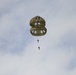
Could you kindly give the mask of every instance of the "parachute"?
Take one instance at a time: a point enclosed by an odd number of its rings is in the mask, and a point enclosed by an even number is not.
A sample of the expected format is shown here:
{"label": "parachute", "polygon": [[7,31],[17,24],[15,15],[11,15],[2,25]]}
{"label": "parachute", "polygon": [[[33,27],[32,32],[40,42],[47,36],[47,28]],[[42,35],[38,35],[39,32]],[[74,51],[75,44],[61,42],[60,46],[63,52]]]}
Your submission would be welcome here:
{"label": "parachute", "polygon": [[[30,20],[30,27],[31,25],[30,33],[34,36],[42,36],[46,34],[47,32],[47,30],[45,26],[46,22],[45,21],[42,17],[38,16],[36,16]],[[39,42],[39,39],[36,41]],[[40,47],[37,48],[40,50]]]}

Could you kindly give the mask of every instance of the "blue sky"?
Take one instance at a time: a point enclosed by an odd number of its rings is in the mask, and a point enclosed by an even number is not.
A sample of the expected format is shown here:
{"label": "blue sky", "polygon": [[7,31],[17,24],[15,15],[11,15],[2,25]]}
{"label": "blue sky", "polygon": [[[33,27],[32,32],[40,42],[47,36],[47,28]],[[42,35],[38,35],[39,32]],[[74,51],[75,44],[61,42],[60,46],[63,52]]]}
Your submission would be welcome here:
{"label": "blue sky", "polygon": [[[0,75],[76,75],[76,0],[6,0],[0,0]],[[47,34],[44,36],[40,37],[35,37],[31,35],[29,30],[31,28],[29,24],[30,19],[36,16],[38,15],[44,18],[46,22]],[[39,46],[37,45],[41,46],[41,50],[40,51],[36,48]],[[40,39],[40,43],[38,45],[37,40],[38,38]]]}

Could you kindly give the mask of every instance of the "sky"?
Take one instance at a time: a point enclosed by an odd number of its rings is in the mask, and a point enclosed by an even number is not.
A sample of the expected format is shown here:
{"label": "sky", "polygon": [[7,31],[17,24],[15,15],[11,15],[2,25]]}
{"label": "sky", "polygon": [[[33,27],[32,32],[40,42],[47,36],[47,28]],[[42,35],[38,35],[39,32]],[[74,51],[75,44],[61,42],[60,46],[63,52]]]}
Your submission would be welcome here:
{"label": "sky", "polygon": [[[76,75],[76,0],[0,0],[0,75]],[[45,19],[46,22],[47,34],[43,36],[39,37],[32,36],[30,33],[30,28],[31,28],[29,24],[30,20],[31,19],[36,16],[40,16]],[[40,48],[42,49],[38,50],[38,46],[42,47]],[[37,42],[37,38],[38,39],[40,40],[38,44]]]}

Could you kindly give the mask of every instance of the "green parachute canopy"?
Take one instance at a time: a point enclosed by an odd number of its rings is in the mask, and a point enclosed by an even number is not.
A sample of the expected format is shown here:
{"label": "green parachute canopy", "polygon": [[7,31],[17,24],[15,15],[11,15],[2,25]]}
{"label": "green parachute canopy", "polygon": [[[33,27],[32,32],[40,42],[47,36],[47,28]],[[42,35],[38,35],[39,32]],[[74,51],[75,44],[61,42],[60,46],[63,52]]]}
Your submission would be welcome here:
{"label": "green parachute canopy", "polygon": [[34,36],[42,36],[46,34],[47,30],[45,27],[45,23],[46,24],[44,19],[42,17],[38,16],[35,17],[30,20],[30,27],[31,25],[30,33]]}

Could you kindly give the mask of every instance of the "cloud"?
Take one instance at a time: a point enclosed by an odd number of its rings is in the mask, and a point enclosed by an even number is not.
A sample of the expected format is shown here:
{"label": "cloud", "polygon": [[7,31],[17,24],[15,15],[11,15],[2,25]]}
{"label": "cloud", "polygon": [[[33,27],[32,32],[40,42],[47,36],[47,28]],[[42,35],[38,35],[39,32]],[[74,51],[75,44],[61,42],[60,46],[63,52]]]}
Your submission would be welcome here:
{"label": "cloud", "polygon": [[24,52],[25,53],[20,56],[18,55],[4,54],[0,54],[1,55],[0,58],[1,62],[0,63],[1,68],[0,66],[0,74],[5,75],[10,74],[19,75],[23,74],[21,75],[27,74],[25,75],[34,74],[40,74],[40,75],[44,74],[44,75],[48,74],[52,74],[57,75],[57,74],[62,75],[60,74],[65,75],[63,74],[67,75],[67,74],[69,75],[69,72],[71,72],[71,75],[75,75],[74,71],[73,73],[74,70],[70,71],[72,70],[68,71],[67,67],[68,68],[67,64],[68,65],[69,63],[71,67],[71,65],[69,61],[73,59],[74,56],[73,53],[70,52],[70,53],[67,52],[58,48],[54,48],[54,50],[49,53],[46,53],[48,50],[46,52],[42,50],[43,51],[37,51],[35,43],[30,46],[26,48],[29,48],[25,50],[28,50]]}
{"label": "cloud", "polygon": [[[76,75],[76,54],[75,56],[76,50],[75,44],[76,46],[76,35],[75,37],[76,31],[76,24],[75,3],[76,1],[74,0],[57,0],[59,1],[53,0],[47,0],[49,1],[44,0],[40,1],[42,0],[34,1],[36,0],[29,1],[19,0],[14,1],[8,0],[6,1],[4,0],[0,2],[0,10],[1,14],[0,19],[0,75],[38,75]],[[30,29],[29,23],[30,19],[34,17],[34,16],[38,15],[44,18],[46,22],[47,33],[45,36],[39,37],[35,37],[31,35],[29,31]],[[38,44],[37,42],[37,38],[38,39],[40,40]],[[38,50],[38,47],[39,45],[41,50]]]}

